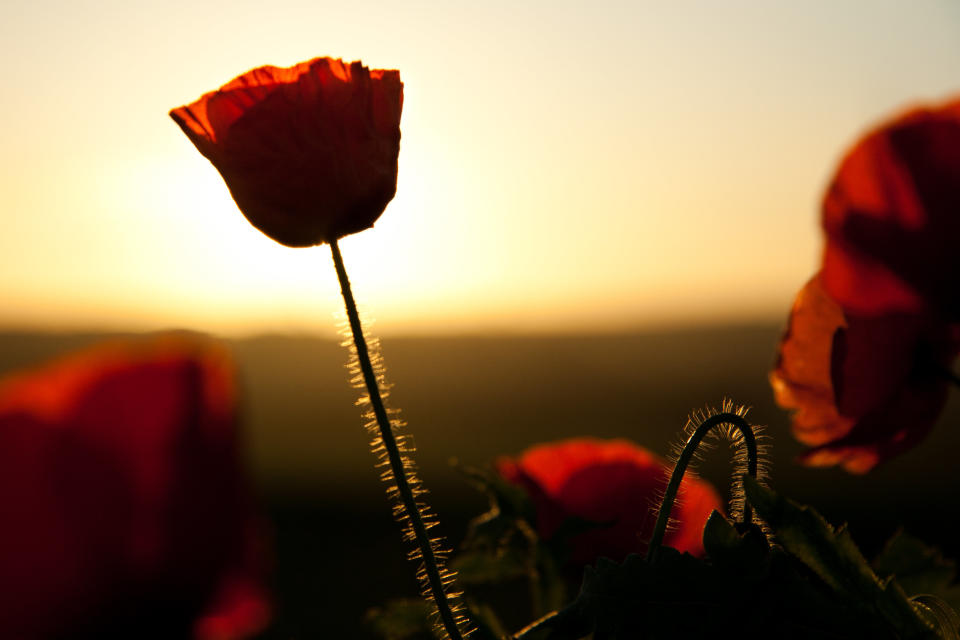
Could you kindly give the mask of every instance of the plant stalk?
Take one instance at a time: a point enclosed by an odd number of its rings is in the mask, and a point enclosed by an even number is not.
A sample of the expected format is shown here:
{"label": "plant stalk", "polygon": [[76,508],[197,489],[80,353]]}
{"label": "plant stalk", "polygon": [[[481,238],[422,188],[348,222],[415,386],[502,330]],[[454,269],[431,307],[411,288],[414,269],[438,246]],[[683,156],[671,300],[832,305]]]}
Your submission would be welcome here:
{"label": "plant stalk", "polygon": [[408,479],[374,371],[350,284],[336,239],[329,242],[358,358],[371,403],[403,506],[415,536],[415,540],[421,554],[431,595],[437,607],[442,624],[451,640],[463,640],[445,591],[437,560]]}
{"label": "plant stalk", "polygon": [[[733,424],[742,435],[747,451],[747,473],[753,477],[757,478],[758,458],[756,437],[750,424],[741,416],[731,412],[722,412],[709,417],[700,424],[686,442],[675,465],[660,507],[652,538],[647,550],[646,559],[649,563],[661,545],[669,519],[670,513],[684,474],[697,448],[710,429],[723,424]],[[752,519],[751,505],[744,499],[743,512],[743,524],[750,523]]]}

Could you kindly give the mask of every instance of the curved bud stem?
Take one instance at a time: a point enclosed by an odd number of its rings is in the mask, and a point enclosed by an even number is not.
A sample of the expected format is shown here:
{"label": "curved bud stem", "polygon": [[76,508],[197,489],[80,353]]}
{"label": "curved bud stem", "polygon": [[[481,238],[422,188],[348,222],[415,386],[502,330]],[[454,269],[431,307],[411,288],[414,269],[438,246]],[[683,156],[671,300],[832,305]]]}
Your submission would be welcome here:
{"label": "curved bud stem", "polygon": [[457,623],[458,619],[448,599],[443,572],[438,561],[411,484],[382,396],[362,328],[357,308],[336,239],[329,242],[345,305],[357,357],[388,460],[399,497],[422,561],[425,580],[429,592],[437,608],[442,626],[451,640],[463,640]]}
{"label": "curved bud stem", "polygon": [[[757,440],[753,428],[742,416],[732,412],[721,412],[713,415],[704,420],[688,438],[675,465],[660,507],[652,538],[647,551],[646,560],[650,562],[662,543],[672,508],[684,474],[698,446],[711,429],[726,424],[732,425],[738,429],[743,438],[743,443],[747,450],[747,471],[752,477],[757,478],[758,462]],[[743,523],[750,523],[752,519],[752,512],[750,504],[744,501],[743,510]]]}

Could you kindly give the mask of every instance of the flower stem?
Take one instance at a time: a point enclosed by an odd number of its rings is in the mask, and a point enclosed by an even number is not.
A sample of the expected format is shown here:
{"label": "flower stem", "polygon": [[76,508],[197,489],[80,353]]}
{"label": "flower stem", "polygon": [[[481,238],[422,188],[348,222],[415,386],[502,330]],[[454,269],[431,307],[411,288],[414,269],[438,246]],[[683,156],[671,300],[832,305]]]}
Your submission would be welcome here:
{"label": "flower stem", "polygon": [[[651,561],[663,540],[671,511],[683,476],[698,446],[709,431],[715,427],[725,424],[736,426],[742,436],[747,452],[747,472],[756,479],[758,466],[758,457],[756,436],[751,425],[741,416],[732,412],[725,412],[712,415],[701,423],[690,436],[685,444],[675,465],[660,507],[652,538],[647,550],[646,561]],[[752,522],[752,512],[750,504],[744,500],[742,517],[744,524]]]}
{"label": "flower stem", "polygon": [[430,593],[437,607],[442,624],[451,640],[462,640],[455,615],[448,600],[438,561],[408,478],[402,457],[395,438],[370,357],[356,305],[340,251],[336,240],[330,240],[330,247],[343,298],[358,359],[369,396],[399,495],[423,562]]}

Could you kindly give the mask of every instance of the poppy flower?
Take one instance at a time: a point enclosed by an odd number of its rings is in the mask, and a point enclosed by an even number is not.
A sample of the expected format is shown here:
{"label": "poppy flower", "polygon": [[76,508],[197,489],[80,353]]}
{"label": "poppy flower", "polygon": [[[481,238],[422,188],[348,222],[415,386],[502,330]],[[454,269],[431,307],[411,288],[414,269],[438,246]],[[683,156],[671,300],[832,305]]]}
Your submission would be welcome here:
{"label": "poppy flower", "polygon": [[32,370],[12,375],[0,382],[0,591],[0,636],[19,639],[124,637],[223,640],[249,637],[266,626],[270,605],[263,584],[263,554],[258,525],[241,469],[233,370],[222,348],[182,334],[145,340],[108,343]]}
{"label": "poppy flower", "polygon": [[[597,525],[571,539],[571,563],[579,568],[604,556],[620,563],[629,553],[644,553],[653,531],[659,499],[666,486],[671,469],[657,456],[625,439],[603,440],[588,438],[578,438],[533,446],[516,458],[499,458],[494,465],[503,478],[527,491],[535,507],[538,534],[548,542],[560,529],[563,522],[571,518],[586,520]],[[722,510],[722,504],[716,491],[706,482],[688,473],[684,477],[672,514],[677,526],[667,532],[664,543],[679,550],[699,555],[703,553],[702,530],[712,510]]]}
{"label": "poppy flower", "polygon": [[955,250],[960,236],[960,102],[957,98],[938,107],[913,109],[870,131],[845,155],[824,197],[822,210],[826,242],[821,272],[798,294],[771,379],[777,403],[794,410],[793,431],[798,440],[813,447],[801,458],[810,465],[842,464],[850,472],[866,472],[883,460],[916,444],[929,431],[945,405],[949,368],[960,348],[960,254]]}
{"label": "poppy flower", "polygon": [[947,321],[960,321],[960,252],[956,251],[960,236],[960,98],[935,108],[918,108],[904,114],[868,133],[843,159],[823,200],[823,226],[827,237],[821,277],[824,289],[845,311],[862,314],[903,313],[939,314]]}
{"label": "poppy flower", "polygon": [[823,288],[820,276],[815,276],[801,291],[794,304],[787,330],[780,344],[778,361],[770,379],[778,405],[795,410],[792,421],[794,437],[812,448],[800,457],[808,465],[823,466],[840,464],[849,471],[863,474],[881,461],[912,447],[926,435],[943,409],[949,385],[943,374],[960,350],[960,337],[955,327],[926,314],[912,313],[869,315],[846,312]]}
{"label": "poppy flower", "polygon": [[195,146],[220,172],[242,213],[255,227],[278,242],[291,247],[318,245],[371,227],[396,193],[403,87],[397,70],[369,70],[358,61],[347,65],[338,59],[317,58],[286,68],[266,66],[249,71],[192,103],[172,110],[170,114]]}

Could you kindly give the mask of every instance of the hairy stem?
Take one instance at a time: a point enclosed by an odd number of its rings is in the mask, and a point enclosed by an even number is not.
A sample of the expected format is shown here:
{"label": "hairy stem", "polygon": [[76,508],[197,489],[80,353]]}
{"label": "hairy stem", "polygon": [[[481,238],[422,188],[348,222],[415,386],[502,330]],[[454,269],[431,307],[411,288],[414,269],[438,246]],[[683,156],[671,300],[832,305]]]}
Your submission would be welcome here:
{"label": "hairy stem", "polygon": [[451,640],[463,640],[455,616],[448,600],[438,563],[406,472],[382,397],[372,364],[355,302],[339,248],[336,240],[330,240],[330,247],[341,290],[358,359],[382,440],[387,452],[389,462],[402,504],[414,535],[423,562],[430,593],[437,607],[442,625]]}
{"label": "hairy stem", "polygon": [[[698,446],[709,431],[719,425],[730,424],[736,427],[742,435],[747,451],[747,471],[753,478],[757,478],[758,458],[756,437],[752,427],[743,417],[731,412],[723,412],[711,416],[702,422],[690,436],[685,444],[675,465],[660,507],[652,538],[648,547],[646,558],[649,563],[662,543],[669,519],[671,510],[681,483],[682,478]],[[743,507],[743,523],[752,522],[752,512],[750,504],[745,501]]]}

